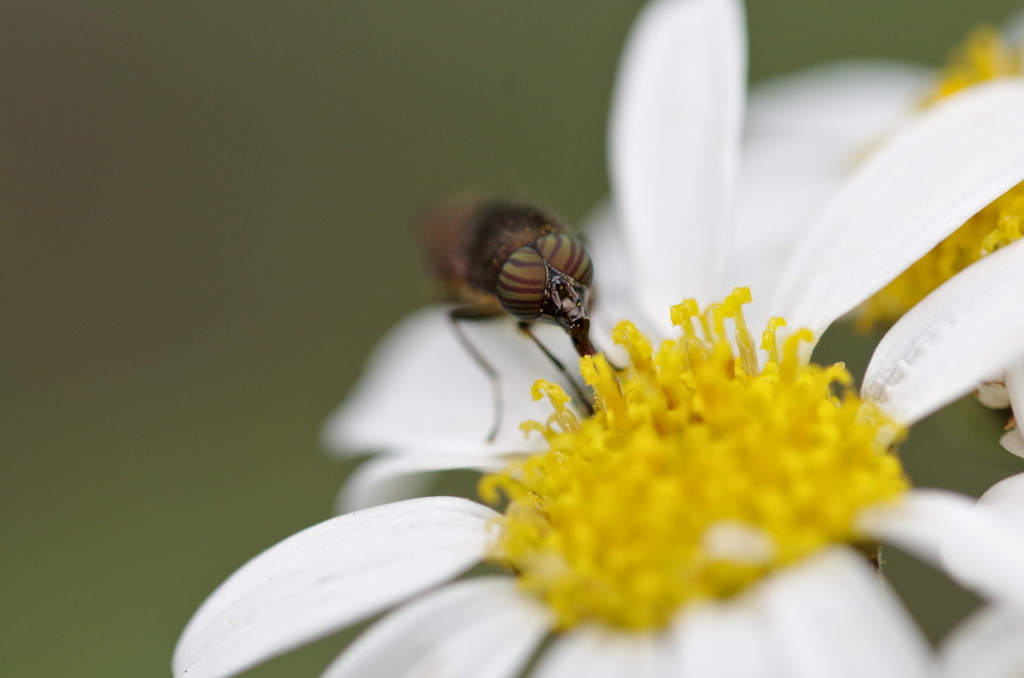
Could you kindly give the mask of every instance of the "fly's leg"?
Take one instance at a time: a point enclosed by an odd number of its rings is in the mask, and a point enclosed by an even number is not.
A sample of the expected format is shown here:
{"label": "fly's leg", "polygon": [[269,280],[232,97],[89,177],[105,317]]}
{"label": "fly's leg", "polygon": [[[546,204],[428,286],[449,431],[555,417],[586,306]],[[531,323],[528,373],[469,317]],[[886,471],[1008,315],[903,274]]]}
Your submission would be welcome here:
{"label": "fly's leg", "polygon": [[462,345],[488,377],[491,383],[494,408],[491,427],[486,438],[486,442],[492,442],[496,437],[500,429],[503,407],[503,394],[500,381],[500,375],[471,341],[461,326],[460,321],[472,321],[493,318],[495,314],[468,307],[458,307],[450,310],[448,315],[457,338]]}
{"label": "fly's leg", "polygon": [[566,380],[567,380],[578,399],[578,401],[587,414],[592,416],[594,412],[592,401],[583,391],[579,384],[566,369],[563,363],[532,333],[530,324],[526,322],[520,322],[519,327],[540,349],[547,357]]}

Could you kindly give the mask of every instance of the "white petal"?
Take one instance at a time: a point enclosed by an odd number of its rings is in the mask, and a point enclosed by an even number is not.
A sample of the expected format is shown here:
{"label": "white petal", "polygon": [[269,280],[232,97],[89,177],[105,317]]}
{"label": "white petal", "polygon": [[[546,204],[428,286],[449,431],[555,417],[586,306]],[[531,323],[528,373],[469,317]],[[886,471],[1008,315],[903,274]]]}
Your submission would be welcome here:
{"label": "white petal", "polygon": [[1024,474],[1018,474],[998,482],[985,492],[979,500],[979,504],[987,509],[997,513],[1008,520],[1016,524],[1017,528],[1024,534]]}
{"label": "white petal", "polygon": [[595,207],[584,220],[582,228],[588,251],[595,262],[593,286],[597,303],[604,303],[609,297],[615,298],[631,291],[632,286],[629,279],[630,263],[625,252],[624,232],[613,207],[609,201],[605,200]]}
{"label": "white petal", "polygon": [[[544,441],[538,436],[525,440],[518,424],[529,419],[545,421],[552,411],[546,401],[533,402],[528,391],[537,378],[559,381],[552,365],[529,339],[517,330],[509,317],[460,324],[472,342],[500,374],[503,395],[502,422],[497,438],[491,442],[485,440],[493,421],[495,404],[489,378],[457,339],[447,315],[447,307],[431,307],[409,317],[384,339],[370,360],[366,373],[343,405],[332,415],[323,432],[327,447],[339,452],[361,452],[382,450],[405,453],[435,453],[485,456],[505,452],[537,448]],[[565,333],[553,326],[536,326],[535,333],[555,353],[562,357],[571,374],[576,370],[577,360]]]}
{"label": "white petal", "polygon": [[743,9],[737,0],[658,0],[647,5],[634,26],[620,67],[611,113],[609,159],[614,202],[626,229],[638,294],[650,317],[660,320],[669,306],[691,296],[705,303],[718,294],[730,234],[745,84],[746,56]]}
{"label": "white petal", "polygon": [[1002,409],[1010,406],[1010,401],[1008,392],[1005,384],[999,381],[989,381],[978,385],[975,394],[979,402],[986,407],[997,409]]}
{"label": "white petal", "polygon": [[951,538],[947,551],[947,572],[960,584],[991,600],[1004,601],[1024,608],[1024,577],[1020,574],[1024,568],[1024,540],[1019,531],[995,521],[988,521],[988,528],[971,533],[958,534]]}
{"label": "white petal", "polygon": [[810,217],[835,190],[846,169],[826,166],[842,162],[842,154],[837,150],[827,149],[810,135],[802,137],[781,135],[777,140],[765,141],[745,149],[740,176],[736,236],[727,263],[725,279],[730,286],[750,286],[753,300],[743,311],[751,328],[763,328],[770,315],[769,305],[783,267],[789,258],[799,235],[806,231]]}
{"label": "white petal", "polygon": [[557,639],[542,657],[534,671],[530,673],[531,678],[576,678],[583,675],[589,678],[659,678],[676,674],[674,660],[675,647],[671,635],[665,632],[622,632],[593,625],[577,628],[566,635]]}
{"label": "white petal", "polygon": [[407,597],[456,575],[483,558],[491,536],[494,511],[468,500],[448,497],[430,497],[384,506],[335,518],[289,537],[248,562],[221,585],[196,612],[178,641],[173,660],[175,676],[188,672],[189,677],[230,675],[374,614]]}
{"label": "white petal", "polygon": [[678,657],[679,667],[673,675],[690,676],[720,676],[724,678],[788,678],[778,663],[774,648],[765,629],[765,621],[756,602],[760,586],[732,600],[691,606],[681,616],[674,630],[678,638]]}
{"label": "white petal", "polygon": [[818,336],[832,321],[877,291],[995,198],[1024,179],[1024,115],[1024,82],[1014,79],[979,85],[949,98],[913,119],[866,160],[825,212],[785,270],[772,308],[794,327],[808,327]]}
{"label": "white petal", "polygon": [[926,643],[907,614],[895,601],[895,596],[860,555],[844,549],[838,549],[822,554],[775,576],[763,592],[764,627],[785,669],[785,675],[795,678],[840,678],[933,676],[933,663]]}
{"label": "white petal", "polygon": [[1018,606],[1024,606],[1024,540],[1024,531],[1016,520],[1007,517],[1003,510],[978,504],[973,521],[960,523],[953,527],[943,545],[942,552],[946,570],[959,583],[991,599],[1009,601]]}
{"label": "white petal", "polygon": [[969,525],[976,517],[976,502],[965,496],[941,490],[923,489],[909,491],[898,501],[871,507],[862,511],[857,518],[856,527],[865,535],[894,545],[934,565],[942,565],[941,550],[944,541],[957,525]]}
{"label": "white petal", "polygon": [[783,136],[796,140],[815,140],[826,145],[834,166],[850,168],[856,159],[915,110],[933,82],[933,69],[897,62],[873,61],[849,61],[826,64],[766,81],[752,89],[748,105],[745,138],[751,142]]}
{"label": "white petal", "polygon": [[977,384],[998,374],[1024,355],[1024,243],[1018,241],[978,261],[937,289],[901,318],[880,342],[867,369],[862,390],[865,398],[876,400],[892,417],[905,423],[914,422],[973,389]]}
{"label": "white petal", "polygon": [[669,317],[669,307],[658,309],[658,318],[647,318],[637,302],[630,260],[626,253],[625,233],[618,216],[610,203],[606,202],[598,206],[586,220],[584,226],[590,253],[595,265],[593,291],[595,302],[591,315],[592,327],[592,338],[598,350],[608,353],[617,364],[623,364],[626,360],[624,352],[610,342],[611,331],[619,321],[627,319],[633,322],[644,332],[661,331],[664,320]]}
{"label": "white petal", "polygon": [[1024,435],[1022,435],[1021,427],[1024,423],[1024,360],[1012,365],[1005,373],[1004,379],[1011,406],[1019,424],[1004,434],[1000,441],[1003,447],[1017,456],[1024,457]]}
{"label": "white petal", "polygon": [[510,462],[498,456],[480,459],[463,455],[434,455],[412,454],[393,456],[380,456],[367,460],[350,475],[338,496],[335,512],[341,514],[405,499],[424,489],[425,474],[430,472],[467,469],[485,472],[498,472]]}
{"label": "white petal", "polygon": [[1005,479],[994,485],[982,495],[980,502],[987,504],[996,504],[1019,505],[1024,506],[1024,474],[1019,474]]}
{"label": "white petal", "polygon": [[726,275],[728,285],[749,285],[754,299],[744,312],[751,327],[762,328],[769,318],[769,307],[782,271],[800,237],[861,159],[917,107],[933,76],[929,69],[892,62],[846,62],[829,64],[770,80],[753,88],[749,99],[741,165],[736,236]]}
{"label": "white petal", "polygon": [[347,648],[325,672],[322,678],[362,678],[366,676],[385,676],[392,678],[431,676],[472,676],[476,678],[503,678],[517,675],[551,625],[549,610],[537,600],[521,593],[513,577],[484,577],[455,583],[395,610],[373,626]]}
{"label": "white petal", "polygon": [[1020,457],[1024,457],[1024,434],[1019,425],[1006,432],[1000,437],[999,443],[1002,447],[1013,454]]}
{"label": "white petal", "polygon": [[944,675],[950,678],[1018,678],[1024,674],[1024,645],[1021,641],[1024,636],[1024,615],[1019,608],[990,606],[983,609],[953,630],[942,645],[941,652],[943,661]]}

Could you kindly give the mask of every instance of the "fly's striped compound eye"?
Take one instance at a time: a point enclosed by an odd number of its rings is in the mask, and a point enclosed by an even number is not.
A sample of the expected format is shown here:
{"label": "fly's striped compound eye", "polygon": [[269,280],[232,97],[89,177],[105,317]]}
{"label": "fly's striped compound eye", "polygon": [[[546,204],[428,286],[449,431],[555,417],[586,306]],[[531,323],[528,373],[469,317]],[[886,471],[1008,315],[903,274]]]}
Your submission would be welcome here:
{"label": "fly's striped compound eye", "polygon": [[569,235],[561,233],[555,233],[542,236],[535,241],[534,246],[546,262],[555,270],[570,277],[582,286],[588,286],[592,283],[593,271],[593,266],[590,258],[582,244],[579,240]]}
{"label": "fly's striped compound eye", "polygon": [[506,261],[499,272],[496,288],[497,297],[505,310],[512,315],[522,319],[532,319],[540,315],[544,299],[547,280],[547,269],[543,258],[533,244],[518,248]]}

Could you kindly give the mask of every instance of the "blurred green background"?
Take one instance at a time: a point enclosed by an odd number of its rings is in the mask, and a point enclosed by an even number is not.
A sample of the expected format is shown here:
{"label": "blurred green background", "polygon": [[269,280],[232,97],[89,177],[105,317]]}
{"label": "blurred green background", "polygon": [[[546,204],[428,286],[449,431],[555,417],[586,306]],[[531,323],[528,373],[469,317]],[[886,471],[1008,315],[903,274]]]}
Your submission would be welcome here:
{"label": "blurred green background", "polygon": [[[0,280],[2,467],[0,475],[0,673],[22,676],[167,676],[174,640],[196,606],[230,571],[280,538],[327,517],[347,467],[321,454],[319,426],[352,385],[370,348],[388,327],[424,301],[418,254],[408,235],[410,216],[425,199],[468,188],[526,195],[578,221],[605,193],[604,127],[618,54],[639,3],[463,0],[304,3],[234,2],[13,2],[0,5]],[[856,3],[774,0],[749,6],[752,80],[830,59],[858,56],[900,58],[935,64],[978,21],[1003,21],[1018,5],[1010,0],[862,0]],[[998,418],[966,400],[916,431],[905,454],[914,480],[978,491],[1021,465],[990,442]],[[942,588],[904,588],[904,595],[938,635],[971,601]],[[335,637],[252,672],[260,676],[314,675],[344,641]],[[897,582],[942,579],[893,556]],[[833,335],[823,354],[847,357],[867,340]]]}

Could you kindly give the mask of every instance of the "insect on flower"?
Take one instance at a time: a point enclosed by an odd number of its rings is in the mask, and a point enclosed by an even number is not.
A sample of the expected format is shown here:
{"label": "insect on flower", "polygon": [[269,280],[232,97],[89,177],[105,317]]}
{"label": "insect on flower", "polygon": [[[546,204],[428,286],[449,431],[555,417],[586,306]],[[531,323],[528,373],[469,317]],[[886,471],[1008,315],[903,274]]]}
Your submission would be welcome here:
{"label": "insect on flower", "polygon": [[446,298],[459,304],[448,313],[458,339],[491,380],[496,412],[487,440],[493,440],[499,430],[502,405],[499,374],[469,340],[459,321],[486,319],[508,314],[517,319],[519,327],[541,350],[567,380],[588,413],[592,411],[590,402],[563,364],[532,332],[532,323],[542,321],[557,324],[567,332],[580,356],[596,354],[589,337],[590,286],[593,276],[593,264],[582,242],[569,233],[565,225],[551,213],[531,204],[494,200],[490,201],[463,201],[444,204],[430,211],[420,222],[419,236],[433,274],[439,282]]}

